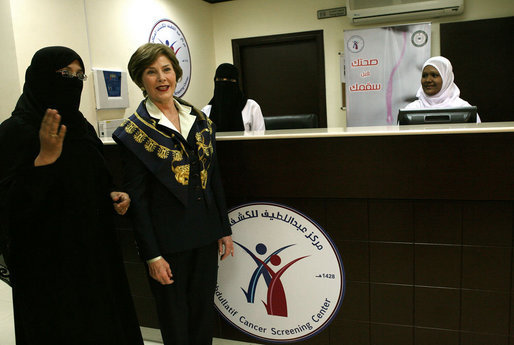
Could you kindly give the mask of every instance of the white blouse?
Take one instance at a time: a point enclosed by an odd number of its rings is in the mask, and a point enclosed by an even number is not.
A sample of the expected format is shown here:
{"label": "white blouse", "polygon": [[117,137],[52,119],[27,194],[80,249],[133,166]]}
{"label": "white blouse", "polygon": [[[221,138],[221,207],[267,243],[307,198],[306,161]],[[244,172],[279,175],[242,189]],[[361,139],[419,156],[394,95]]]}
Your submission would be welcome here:
{"label": "white blouse", "polygon": [[[263,115],[260,107],[257,102],[251,99],[248,99],[246,104],[242,111],[242,117],[244,125],[245,131],[261,131],[265,130],[265,125]],[[210,116],[211,108],[212,110],[212,105],[207,105],[201,110],[208,116]]]}

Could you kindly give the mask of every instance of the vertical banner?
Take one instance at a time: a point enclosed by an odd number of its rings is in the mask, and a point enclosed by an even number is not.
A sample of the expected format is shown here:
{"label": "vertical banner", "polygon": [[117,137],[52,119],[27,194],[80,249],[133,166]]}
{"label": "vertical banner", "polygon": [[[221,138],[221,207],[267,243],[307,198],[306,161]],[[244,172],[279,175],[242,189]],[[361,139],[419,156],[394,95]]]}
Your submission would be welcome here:
{"label": "vertical banner", "polygon": [[430,56],[431,28],[430,22],[406,25],[356,30],[345,30],[345,62],[347,106],[347,126],[359,126],[392,125],[396,124],[398,110],[417,98],[416,93],[420,86],[421,70],[424,63]]}

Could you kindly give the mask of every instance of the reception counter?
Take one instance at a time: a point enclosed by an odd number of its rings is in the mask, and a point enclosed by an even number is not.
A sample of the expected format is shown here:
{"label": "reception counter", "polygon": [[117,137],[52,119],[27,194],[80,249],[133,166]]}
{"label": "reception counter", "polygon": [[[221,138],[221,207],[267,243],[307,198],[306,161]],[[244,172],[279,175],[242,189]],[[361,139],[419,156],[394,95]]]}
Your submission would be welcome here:
{"label": "reception counter", "polygon": [[[513,255],[514,203],[514,122],[455,125],[397,126],[268,131],[260,133],[217,133],[217,148],[229,208],[248,202],[262,201],[275,202],[295,208],[319,223],[332,238],[340,251],[346,273],[346,294],[339,313],[329,327],[303,344],[370,344],[505,344],[514,343]],[[144,268],[137,258],[127,217],[118,217],[118,223],[130,282],[142,326],[156,328],[157,324],[152,298],[144,276]],[[241,333],[219,319],[216,337],[260,343]],[[106,141],[105,152],[118,183],[121,175],[116,146]]]}
{"label": "reception counter", "polygon": [[418,135],[450,134],[481,133],[491,133],[514,132],[514,122],[497,122],[495,123],[479,123],[445,124],[410,125],[402,126],[379,126],[357,127],[318,128],[302,129],[280,130],[245,132],[221,132],[217,134],[217,141],[236,140],[253,140],[312,138],[343,137],[370,136],[385,136]]}

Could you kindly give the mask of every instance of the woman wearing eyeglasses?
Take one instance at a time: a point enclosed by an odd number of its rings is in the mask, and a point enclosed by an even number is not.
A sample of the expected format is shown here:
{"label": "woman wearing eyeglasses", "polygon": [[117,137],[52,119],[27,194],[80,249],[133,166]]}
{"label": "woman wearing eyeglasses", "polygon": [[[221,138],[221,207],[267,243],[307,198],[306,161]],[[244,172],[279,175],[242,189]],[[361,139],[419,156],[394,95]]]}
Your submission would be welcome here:
{"label": "woman wearing eyeglasses", "polygon": [[11,273],[16,338],[17,344],[122,344],[139,345],[143,344],[122,261],[112,220],[113,208],[120,214],[124,214],[130,203],[129,195],[114,190],[102,153],[102,145],[93,128],[79,111],[79,107],[83,83],[86,79],[83,61],[75,51],[64,47],[47,47],[36,52],[26,72],[24,88],[11,117],[0,125],[0,200],[2,249]]}

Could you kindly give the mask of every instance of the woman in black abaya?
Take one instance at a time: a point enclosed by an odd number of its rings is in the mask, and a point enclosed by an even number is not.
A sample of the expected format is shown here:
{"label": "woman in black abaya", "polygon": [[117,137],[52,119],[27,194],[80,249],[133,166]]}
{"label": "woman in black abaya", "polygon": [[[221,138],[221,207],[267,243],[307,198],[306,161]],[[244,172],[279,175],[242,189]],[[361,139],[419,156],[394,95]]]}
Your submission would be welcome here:
{"label": "woman in black abaya", "polygon": [[36,52],[26,72],[24,88],[12,116],[0,125],[0,186],[2,225],[4,233],[2,247],[11,273],[16,337],[17,344],[103,344],[108,345],[143,344],[126,277],[112,220],[113,208],[120,214],[124,214],[131,201],[126,193],[114,191],[103,157],[101,141],[97,137],[95,131],[79,111],[80,97],[85,78],[83,62],[77,53],[66,47],[47,47]]}
{"label": "woman in black abaya", "polygon": [[234,65],[227,63],[222,63],[216,70],[214,79],[215,83],[214,95],[208,104],[202,110],[216,125],[218,132],[233,131],[265,131],[265,125],[263,115],[260,106],[255,100],[247,98],[241,90],[239,82],[239,71]]}

